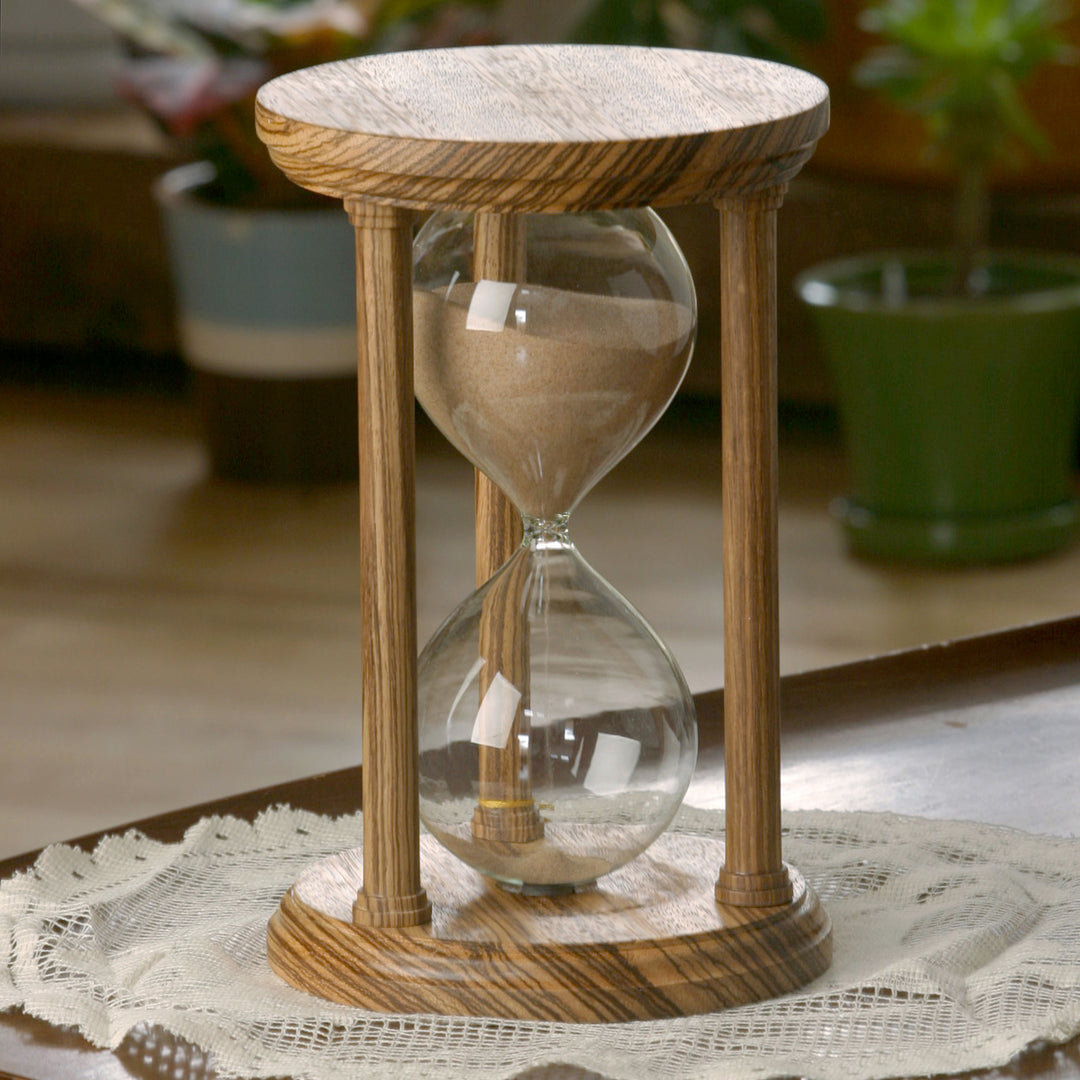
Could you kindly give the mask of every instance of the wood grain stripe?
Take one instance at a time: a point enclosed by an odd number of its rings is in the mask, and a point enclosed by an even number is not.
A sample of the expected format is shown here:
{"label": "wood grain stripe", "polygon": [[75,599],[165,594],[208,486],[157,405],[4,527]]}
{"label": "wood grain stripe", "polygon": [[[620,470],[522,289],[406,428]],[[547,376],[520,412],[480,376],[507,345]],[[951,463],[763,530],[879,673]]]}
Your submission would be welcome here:
{"label": "wood grain stripe", "polygon": [[738,161],[719,170],[702,169],[661,175],[642,173],[591,178],[579,176],[549,179],[439,177],[379,172],[357,166],[348,170],[350,191],[343,191],[338,167],[324,169],[302,164],[302,159],[275,151],[271,155],[276,164],[300,186],[340,199],[355,194],[377,202],[420,210],[451,208],[492,212],[551,212],[614,209],[650,205],[658,207],[710,202],[726,194],[748,194],[788,182],[813,153],[813,142],[764,160]]}

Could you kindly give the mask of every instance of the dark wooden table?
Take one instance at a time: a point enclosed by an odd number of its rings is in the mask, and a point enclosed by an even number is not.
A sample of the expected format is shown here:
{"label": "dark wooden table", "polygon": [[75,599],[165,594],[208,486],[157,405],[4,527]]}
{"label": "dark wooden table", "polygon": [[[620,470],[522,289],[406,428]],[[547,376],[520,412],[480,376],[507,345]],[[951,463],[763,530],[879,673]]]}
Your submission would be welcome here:
{"label": "dark wooden table", "polygon": [[[974,819],[1041,832],[1080,836],[1080,616],[787,677],[782,683],[784,784],[783,803],[788,809],[878,810],[953,819]],[[0,1015],[0,1076],[31,1080],[125,1080],[168,1076],[129,1044],[115,1053],[94,1050],[73,1033],[53,1028],[20,1013]],[[250,819],[268,806],[283,802],[320,813],[339,814],[359,808],[361,769],[351,768],[198,805],[133,824],[163,842],[178,840],[188,826],[208,813],[229,813]],[[702,751],[688,802],[703,806],[723,805],[722,692],[697,695]],[[1080,1080],[1080,1038],[1063,1047],[1035,1046],[1007,1067],[972,1075]],[[528,1080],[585,1080],[596,1075],[569,1068],[551,1068],[527,1073]],[[0,878],[31,865],[37,852],[0,862]],[[100,834],[76,839],[75,843],[91,847]]]}

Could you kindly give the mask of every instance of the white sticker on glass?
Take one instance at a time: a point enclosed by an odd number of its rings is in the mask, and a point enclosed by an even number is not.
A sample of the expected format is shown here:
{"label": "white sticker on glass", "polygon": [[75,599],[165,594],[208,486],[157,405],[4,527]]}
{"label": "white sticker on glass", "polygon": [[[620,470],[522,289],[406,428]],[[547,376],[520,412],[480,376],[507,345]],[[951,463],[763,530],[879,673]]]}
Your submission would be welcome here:
{"label": "white sticker on glass", "polygon": [[636,767],[641,753],[641,745],[639,741],[622,736],[601,732],[597,737],[596,743],[583,784],[586,789],[597,795],[616,794],[624,790]]}
{"label": "white sticker on glass", "polygon": [[516,283],[482,280],[476,284],[467,315],[466,330],[498,332],[504,329],[511,304],[517,288]]}
{"label": "white sticker on glass", "polygon": [[514,685],[500,673],[497,672],[481,702],[473,728],[471,741],[475,744],[498,749],[506,748],[522,694]]}

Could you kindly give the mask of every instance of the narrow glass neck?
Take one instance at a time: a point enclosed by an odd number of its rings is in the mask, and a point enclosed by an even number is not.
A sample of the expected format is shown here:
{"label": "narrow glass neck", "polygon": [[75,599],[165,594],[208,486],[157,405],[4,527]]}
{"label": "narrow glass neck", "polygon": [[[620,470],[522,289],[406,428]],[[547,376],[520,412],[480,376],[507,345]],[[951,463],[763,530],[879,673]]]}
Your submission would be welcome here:
{"label": "narrow glass neck", "polygon": [[569,512],[557,515],[552,519],[536,519],[523,514],[523,543],[527,546],[544,546],[549,545],[572,546],[568,531],[568,525],[570,514]]}

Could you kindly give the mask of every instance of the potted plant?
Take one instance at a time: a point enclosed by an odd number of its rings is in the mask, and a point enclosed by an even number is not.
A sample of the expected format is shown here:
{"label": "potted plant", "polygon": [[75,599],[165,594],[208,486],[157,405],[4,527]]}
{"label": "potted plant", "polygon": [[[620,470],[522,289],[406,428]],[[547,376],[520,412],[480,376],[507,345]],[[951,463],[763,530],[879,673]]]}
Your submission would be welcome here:
{"label": "potted plant", "polygon": [[961,562],[1011,559],[1047,553],[1072,540],[1080,520],[1071,471],[1080,388],[1080,260],[1029,253],[988,251],[991,171],[1023,149],[1045,152],[1047,142],[1023,104],[1019,85],[1042,64],[1067,58],[1055,28],[1062,14],[1053,0],[886,0],[866,13],[866,24],[886,39],[857,69],[856,77],[926,119],[930,149],[955,176],[954,243],[950,252],[885,253],[841,260],[811,269],[797,278],[798,295],[811,307],[834,380],[856,492],[838,506],[852,550],[858,554],[903,559]]}
{"label": "potted plant", "polygon": [[126,49],[117,80],[122,93],[148,111],[191,163],[167,173],[156,185],[176,291],[181,348],[193,373],[214,473],[230,479],[311,482],[348,478],[356,474],[354,241],[352,230],[338,203],[293,186],[271,162],[254,131],[254,95],[260,85],[281,72],[366,52],[485,40],[483,0],[75,0],[117,31]]}

